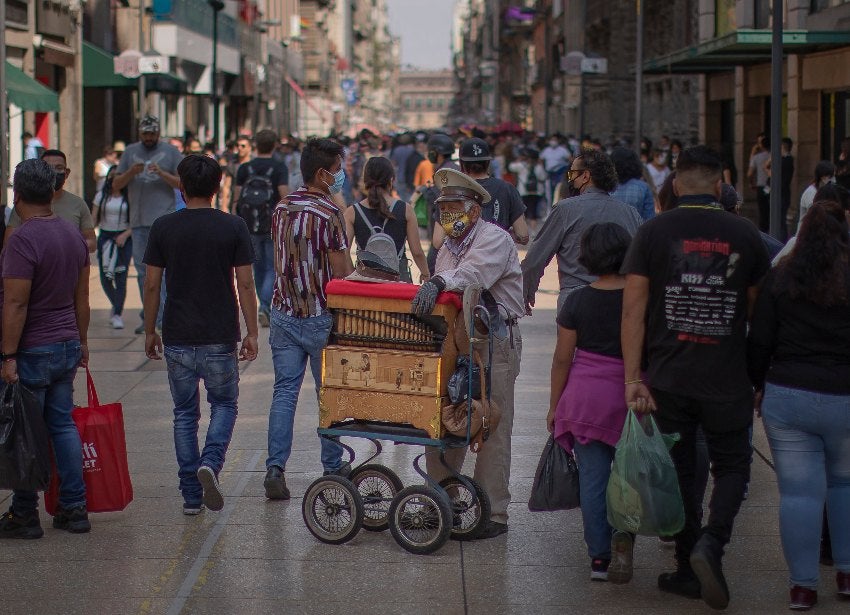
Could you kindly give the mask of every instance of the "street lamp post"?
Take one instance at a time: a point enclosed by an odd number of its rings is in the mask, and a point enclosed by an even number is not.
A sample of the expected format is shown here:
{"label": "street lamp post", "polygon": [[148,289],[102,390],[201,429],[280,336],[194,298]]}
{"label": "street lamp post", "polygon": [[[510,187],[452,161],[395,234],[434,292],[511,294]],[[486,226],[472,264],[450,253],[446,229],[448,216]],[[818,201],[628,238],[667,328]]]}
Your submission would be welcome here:
{"label": "street lamp post", "polygon": [[782,116],[782,80],[783,24],[783,0],[773,0],[771,60],[772,77],[771,82],[770,117],[770,150],[771,167],[770,190],[769,232],[773,237],[783,239],[781,235],[781,208],[782,162],[781,158]]}
{"label": "street lamp post", "polygon": [[211,88],[211,98],[213,106],[213,141],[218,149],[219,145],[219,106],[217,80],[217,60],[218,30],[218,14],[224,7],[224,2],[221,0],[207,0],[208,4],[213,9],[212,45]]}

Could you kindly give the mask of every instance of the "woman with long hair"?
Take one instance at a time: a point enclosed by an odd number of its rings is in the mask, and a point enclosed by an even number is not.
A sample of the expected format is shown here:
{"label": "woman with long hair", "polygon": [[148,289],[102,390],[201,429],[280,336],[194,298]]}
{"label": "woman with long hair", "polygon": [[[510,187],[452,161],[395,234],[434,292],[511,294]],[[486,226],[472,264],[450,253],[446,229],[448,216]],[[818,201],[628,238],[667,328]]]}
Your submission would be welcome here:
{"label": "woman with long hair", "polygon": [[756,409],[761,412],[776,469],[780,495],[780,532],[785,558],[790,571],[790,609],[807,610],[817,602],[819,552],[824,502],[827,508],[838,595],[850,599],[850,409],[850,230],[847,212],[839,202],[816,199],[803,221],[793,251],[765,276],[755,308],[749,338],[749,371],[756,390]]}
{"label": "woman with long hair", "polygon": [[386,157],[376,156],[369,159],[364,168],[363,175],[363,185],[367,195],[365,199],[346,209],[344,216],[348,241],[356,240],[358,250],[364,249],[371,235],[378,232],[386,233],[393,239],[399,257],[400,281],[405,282],[413,282],[409,264],[405,251],[405,240],[413,259],[419,269],[421,282],[427,281],[430,276],[426,258],[421,246],[416,215],[412,204],[406,203],[394,196],[395,173],[391,162]]}
{"label": "woman with long hair", "polygon": [[[814,201],[817,191],[833,182],[835,178],[836,168],[834,164],[827,160],[821,160],[815,167],[813,180],[802,193],[799,204],[799,210],[800,224]],[[792,207],[786,214],[788,227],[800,229],[794,225],[798,213],[796,207]]]}
{"label": "woman with long hair", "polygon": [[129,223],[129,205],[127,197],[127,189],[115,189],[113,181],[118,166],[112,166],[107,173],[102,189],[93,208],[92,216],[96,225],[100,230],[97,243],[97,257],[99,266],[101,285],[111,304],[110,323],[114,329],[124,329],[122,315],[126,293],[128,269],[132,251],[132,232]]}

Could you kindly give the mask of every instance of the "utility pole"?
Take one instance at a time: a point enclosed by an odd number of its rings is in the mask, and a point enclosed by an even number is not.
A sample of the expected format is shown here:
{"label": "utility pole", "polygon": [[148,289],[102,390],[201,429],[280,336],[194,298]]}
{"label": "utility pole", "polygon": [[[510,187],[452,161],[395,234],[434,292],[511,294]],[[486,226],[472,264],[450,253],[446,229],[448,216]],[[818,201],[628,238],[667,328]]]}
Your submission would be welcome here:
{"label": "utility pole", "polygon": [[[140,73],[137,82],[138,89],[137,93],[138,101],[138,110],[137,127],[145,114],[146,96],[146,90],[145,75]],[[138,13],[138,39],[139,53],[143,55],[145,51],[144,38],[144,21],[146,4],[146,0],[139,0]],[[141,139],[141,134],[139,133],[137,138]]]}
{"label": "utility pole", "polygon": [[633,147],[640,155],[640,143],[642,136],[642,97],[643,75],[643,33],[644,27],[643,4],[643,0],[635,0],[636,4],[636,52],[635,75],[635,117],[634,138]]}
{"label": "utility pole", "polygon": [[213,11],[212,44],[211,89],[211,98],[213,106],[213,141],[218,149],[220,147],[219,140],[219,105],[217,79],[217,67],[218,23],[218,14],[224,7],[224,2],[221,0],[207,0],[209,5]]}
{"label": "utility pole", "polygon": [[782,93],[783,4],[783,0],[773,0],[772,13],[772,20],[771,72],[770,133],[771,161],[769,234],[776,238],[780,238],[781,224],[781,207],[782,163],[781,155]]}
{"label": "utility pole", "polygon": [[6,80],[6,53],[5,30],[6,19],[5,15],[6,9],[6,0],[0,0],[0,84],[4,84],[0,88],[0,204],[5,208],[8,194],[7,186],[10,169],[9,158],[9,144],[8,140],[9,132],[8,102],[5,88]]}

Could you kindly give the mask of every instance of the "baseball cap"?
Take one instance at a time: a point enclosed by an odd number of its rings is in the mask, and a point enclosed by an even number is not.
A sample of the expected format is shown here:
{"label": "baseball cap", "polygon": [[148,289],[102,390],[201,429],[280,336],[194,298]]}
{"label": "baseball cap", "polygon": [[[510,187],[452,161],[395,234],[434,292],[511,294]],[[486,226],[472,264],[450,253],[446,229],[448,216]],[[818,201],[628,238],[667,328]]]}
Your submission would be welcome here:
{"label": "baseball cap", "polygon": [[150,115],[146,115],[139,121],[139,132],[158,132],[160,129],[160,123],[158,117]]}
{"label": "baseball cap", "polygon": [[459,153],[459,160],[466,162],[488,161],[492,159],[489,146],[486,141],[480,138],[469,138],[462,142]]}

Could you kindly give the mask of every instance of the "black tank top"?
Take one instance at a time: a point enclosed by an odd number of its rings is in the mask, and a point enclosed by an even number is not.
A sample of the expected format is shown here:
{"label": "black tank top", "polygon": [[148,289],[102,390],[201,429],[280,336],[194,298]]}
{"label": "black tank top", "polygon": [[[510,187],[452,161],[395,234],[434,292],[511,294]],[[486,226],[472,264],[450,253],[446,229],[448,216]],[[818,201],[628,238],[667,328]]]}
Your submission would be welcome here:
{"label": "black tank top", "polygon": [[396,219],[384,219],[377,210],[364,206],[360,203],[360,208],[373,228],[369,227],[355,208],[354,223],[354,230],[357,247],[362,251],[373,232],[384,232],[393,239],[397,252],[401,258],[405,257],[404,247],[407,238],[406,221],[406,204],[398,199],[393,205],[391,210]]}

